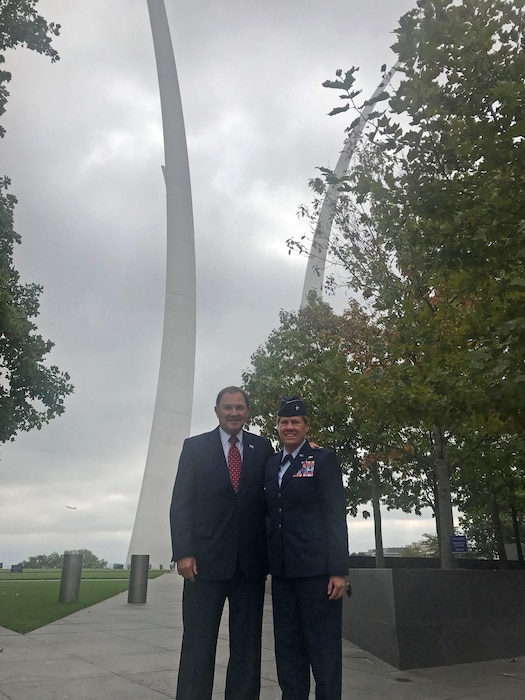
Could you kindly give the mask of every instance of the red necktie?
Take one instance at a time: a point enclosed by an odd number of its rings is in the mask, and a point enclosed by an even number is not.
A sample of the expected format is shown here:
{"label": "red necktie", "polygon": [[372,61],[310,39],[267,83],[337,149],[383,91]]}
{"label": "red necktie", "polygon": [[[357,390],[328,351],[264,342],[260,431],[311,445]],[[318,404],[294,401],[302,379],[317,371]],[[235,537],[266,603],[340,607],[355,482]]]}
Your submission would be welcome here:
{"label": "red necktie", "polygon": [[240,452],[237,446],[238,438],[234,436],[229,437],[230,447],[228,454],[228,467],[231,481],[234,491],[237,493],[239,486],[242,465]]}

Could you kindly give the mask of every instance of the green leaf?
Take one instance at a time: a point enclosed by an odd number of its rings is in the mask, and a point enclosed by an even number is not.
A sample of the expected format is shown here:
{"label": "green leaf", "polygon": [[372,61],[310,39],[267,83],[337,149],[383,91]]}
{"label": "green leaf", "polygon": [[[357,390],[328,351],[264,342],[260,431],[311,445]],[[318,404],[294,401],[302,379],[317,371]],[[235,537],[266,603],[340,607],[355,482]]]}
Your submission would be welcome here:
{"label": "green leaf", "polygon": [[332,109],[328,114],[328,116],[333,116],[340,113],[346,112],[350,108],[350,104],[347,104],[342,107],[337,107]]}

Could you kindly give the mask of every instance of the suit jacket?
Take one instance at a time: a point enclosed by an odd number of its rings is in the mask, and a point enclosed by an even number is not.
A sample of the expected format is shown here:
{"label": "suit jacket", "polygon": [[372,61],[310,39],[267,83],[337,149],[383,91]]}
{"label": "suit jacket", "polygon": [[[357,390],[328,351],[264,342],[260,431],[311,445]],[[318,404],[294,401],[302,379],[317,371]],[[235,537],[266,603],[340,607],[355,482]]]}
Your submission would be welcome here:
{"label": "suit jacket", "polygon": [[270,520],[268,539],[270,571],[272,575],[290,578],[326,575],[347,575],[349,566],[348,543],[346,516],[346,504],[341,471],[335,452],[325,448],[313,448],[306,442],[285,473],[279,488],[278,479],[282,451],[270,458],[266,463],[265,489],[268,512]]}
{"label": "suit jacket", "polygon": [[264,466],[267,459],[274,451],[268,439],[243,431],[243,463],[238,494],[233,491],[218,427],[213,431],[189,438],[184,441],[173,491],[170,515],[173,555],[173,562],[192,555],[196,558],[199,580],[223,580],[233,577],[238,563],[242,575],[249,578],[266,576],[268,571],[265,520],[264,479]]}

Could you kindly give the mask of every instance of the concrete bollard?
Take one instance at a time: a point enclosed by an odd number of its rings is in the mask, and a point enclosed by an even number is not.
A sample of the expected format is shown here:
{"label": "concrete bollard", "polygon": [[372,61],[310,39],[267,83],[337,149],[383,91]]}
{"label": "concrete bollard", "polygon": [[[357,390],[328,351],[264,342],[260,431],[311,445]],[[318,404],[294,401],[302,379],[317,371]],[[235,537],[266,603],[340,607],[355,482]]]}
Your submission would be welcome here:
{"label": "concrete bollard", "polygon": [[128,594],[128,603],[139,604],[146,603],[149,566],[149,555],[131,555],[131,564]]}
{"label": "concrete bollard", "polygon": [[58,602],[77,602],[79,599],[79,595],[82,571],[83,554],[65,552],[63,556],[63,560]]}

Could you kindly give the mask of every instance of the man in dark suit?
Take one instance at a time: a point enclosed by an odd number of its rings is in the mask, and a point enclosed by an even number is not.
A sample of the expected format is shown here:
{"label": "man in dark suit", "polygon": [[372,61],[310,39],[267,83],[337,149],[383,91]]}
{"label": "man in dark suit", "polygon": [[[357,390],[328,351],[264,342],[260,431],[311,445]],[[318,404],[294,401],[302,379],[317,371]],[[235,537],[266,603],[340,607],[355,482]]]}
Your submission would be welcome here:
{"label": "man in dark suit", "polygon": [[230,657],[227,670],[225,700],[258,700],[260,691],[261,635],[267,559],[264,488],[264,464],[274,451],[269,440],[242,430],[248,416],[249,398],[241,388],[229,386],[219,392],[214,409],[220,424],[215,430],[185,440],[179,462],[170,511],[173,553],[172,558],[177,564],[178,573],[184,577],[183,608],[183,623],[184,627],[176,696],[177,700],[209,700],[212,694],[216,649],[219,625],[225,601],[229,602]]}
{"label": "man in dark suit", "polygon": [[309,430],[309,421],[304,403],[298,397],[283,398],[278,414],[278,431],[285,448],[267,461],[265,481],[266,499],[270,518],[269,539],[269,559],[272,578],[272,596],[277,673],[283,700],[309,700],[311,667],[316,683],[316,700],[340,700],[342,681],[342,600],[349,563],[345,497],[341,471],[336,455],[332,450],[310,445],[306,437]]}

